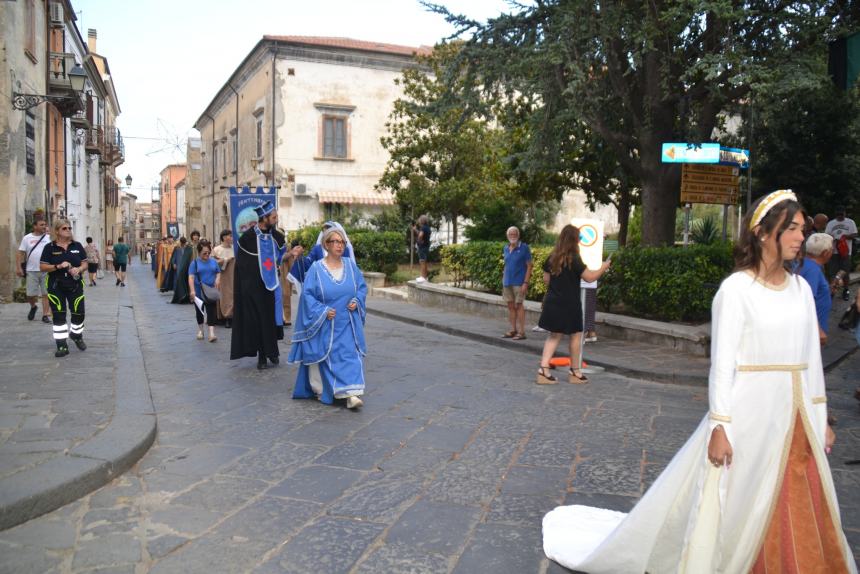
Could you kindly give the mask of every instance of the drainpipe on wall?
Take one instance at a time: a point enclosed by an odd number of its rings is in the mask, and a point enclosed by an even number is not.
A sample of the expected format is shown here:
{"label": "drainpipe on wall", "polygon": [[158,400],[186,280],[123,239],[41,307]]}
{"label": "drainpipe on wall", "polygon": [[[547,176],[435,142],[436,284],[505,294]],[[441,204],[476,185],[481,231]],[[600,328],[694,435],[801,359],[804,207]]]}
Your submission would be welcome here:
{"label": "drainpipe on wall", "polygon": [[271,107],[272,111],[271,116],[271,163],[272,185],[275,185],[275,131],[276,109],[276,51],[273,50],[272,55],[272,72],[271,76],[272,86],[272,103]]}
{"label": "drainpipe on wall", "polygon": [[212,234],[214,239],[216,233],[215,218],[215,187],[216,183],[215,178],[215,152],[214,148],[215,142],[215,121],[213,117],[207,113],[202,114],[209,119],[212,124],[212,145],[211,150],[212,156],[210,160],[212,168],[212,180],[211,178],[212,188],[211,198],[212,204]]}
{"label": "drainpipe on wall", "polygon": [[66,168],[68,160],[68,155],[67,151],[70,142],[67,141],[66,119],[62,118],[61,124],[63,131],[63,155],[62,172],[64,176],[64,187],[63,191],[64,197],[64,210],[67,220],[70,216],[68,208],[68,173],[66,172]]}
{"label": "drainpipe on wall", "polygon": [[[237,143],[236,145],[237,157],[233,158],[235,162],[236,169],[234,175],[234,186],[239,187],[239,182],[238,177],[239,167],[238,154],[239,148],[238,144],[239,134],[239,94],[228,81],[225,85],[234,93],[236,101],[235,108],[235,119],[236,139]],[[214,136],[214,123],[213,125],[213,138]]]}
{"label": "drainpipe on wall", "polygon": [[[53,195],[51,191],[49,168],[48,169],[50,154],[50,141],[49,134],[50,130],[49,115],[48,110],[52,104],[49,101],[45,106],[44,121],[45,153],[43,165],[43,170],[45,174],[46,203],[45,208],[45,215],[48,221],[50,227],[53,223],[53,216],[51,208],[53,204]],[[45,93],[48,93],[51,63],[50,56],[51,47],[50,10],[49,0],[43,1],[45,29]],[[25,233],[27,233],[27,223],[25,220]]]}

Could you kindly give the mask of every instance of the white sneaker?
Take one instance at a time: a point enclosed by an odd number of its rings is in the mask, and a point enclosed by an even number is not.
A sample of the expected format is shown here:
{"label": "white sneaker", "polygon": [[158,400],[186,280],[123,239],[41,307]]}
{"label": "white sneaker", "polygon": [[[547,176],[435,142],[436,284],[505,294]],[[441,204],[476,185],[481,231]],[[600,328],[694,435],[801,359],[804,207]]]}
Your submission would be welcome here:
{"label": "white sneaker", "polygon": [[363,401],[359,397],[355,396],[350,396],[347,400],[346,405],[348,409],[356,409],[363,406]]}
{"label": "white sneaker", "polygon": [[422,276],[420,276],[415,279],[415,280],[418,284],[419,283],[427,282],[427,279]]}
{"label": "white sneaker", "polygon": [[532,328],[533,333],[534,332],[547,332],[546,330],[538,326],[536,326]]}

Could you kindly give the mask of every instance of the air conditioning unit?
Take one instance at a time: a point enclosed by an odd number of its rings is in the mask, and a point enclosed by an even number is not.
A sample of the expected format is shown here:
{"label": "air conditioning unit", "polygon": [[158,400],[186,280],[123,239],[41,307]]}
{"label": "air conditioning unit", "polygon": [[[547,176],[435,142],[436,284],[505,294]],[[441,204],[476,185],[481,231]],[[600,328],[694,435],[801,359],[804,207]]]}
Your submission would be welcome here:
{"label": "air conditioning unit", "polygon": [[307,193],[307,184],[301,183],[295,185],[295,195],[306,195]]}
{"label": "air conditioning unit", "polygon": [[59,2],[50,2],[50,21],[51,27],[64,27],[64,10],[63,5]]}

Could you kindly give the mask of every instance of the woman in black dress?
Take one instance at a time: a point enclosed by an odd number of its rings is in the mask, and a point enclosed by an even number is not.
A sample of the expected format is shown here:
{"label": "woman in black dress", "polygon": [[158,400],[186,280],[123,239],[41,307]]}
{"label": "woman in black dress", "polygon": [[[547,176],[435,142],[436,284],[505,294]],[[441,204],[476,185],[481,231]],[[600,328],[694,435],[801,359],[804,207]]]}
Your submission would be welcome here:
{"label": "woman in black dress", "polygon": [[537,384],[557,384],[557,379],[550,372],[550,362],[564,334],[570,335],[570,351],[571,367],[569,371],[569,383],[582,384],[588,381],[579,368],[583,323],[582,308],[580,294],[580,279],[591,282],[600,278],[610,265],[610,261],[603,262],[598,270],[588,270],[579,255],[579,229],[572,225],[566,225],[562,230],[555,246],[543,267],[544,281],[548,287],[538,325],[550,333],[544,344],[541,363],[537,378]]}

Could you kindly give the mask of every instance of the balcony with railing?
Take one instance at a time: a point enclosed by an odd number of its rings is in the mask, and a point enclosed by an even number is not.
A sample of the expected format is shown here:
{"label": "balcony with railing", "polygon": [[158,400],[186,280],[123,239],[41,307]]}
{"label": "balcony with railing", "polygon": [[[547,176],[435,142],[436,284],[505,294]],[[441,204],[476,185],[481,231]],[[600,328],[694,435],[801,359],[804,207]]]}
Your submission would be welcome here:
{"label": "balcony with railing", "polygon": [[104,152],[104,132],[102,126],[92,126],[86,130],[85,149],[87,154],[92,155],[102,155]]}
{"label": "balcony with railing", "polygon": [[71,117],[85,108],[80,94],[73,89],[71,79],[69,74],[76,65],[75,55],[71,53],[57,52],[49,52],[48,69],[48,95],[56,97],[51,100],[64,117]]}
{"label": "balcony with railing", "polygon": [[116,167],[124,162],[124,155],[125,151],[124,147],[124,143],[119,129],[112,127],[108,127],[105,133],[105,158],[109,161],[112,166]]}
{"label": "balcony with railing", "polygon": [[84,111],[79,111],[70,117],[70,122],[73,129],[87,130],[91,128],[91,124],[89,119]]}

